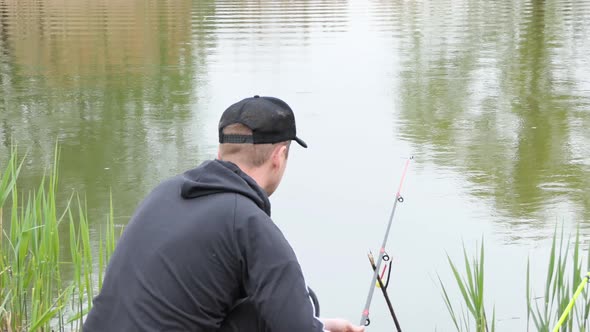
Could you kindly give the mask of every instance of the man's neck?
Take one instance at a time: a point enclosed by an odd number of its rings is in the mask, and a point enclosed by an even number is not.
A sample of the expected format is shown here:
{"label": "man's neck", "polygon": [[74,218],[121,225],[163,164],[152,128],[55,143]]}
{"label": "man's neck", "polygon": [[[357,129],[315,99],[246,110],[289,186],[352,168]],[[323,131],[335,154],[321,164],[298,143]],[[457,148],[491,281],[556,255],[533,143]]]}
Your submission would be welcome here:
{"label": "man's neck", "polygon": [[241,170],[249,176],[268,194],[267,186],[267,182],[264,170],[260,167],[254,167],[256,168],[248,167],[240,163],[234,162]]}

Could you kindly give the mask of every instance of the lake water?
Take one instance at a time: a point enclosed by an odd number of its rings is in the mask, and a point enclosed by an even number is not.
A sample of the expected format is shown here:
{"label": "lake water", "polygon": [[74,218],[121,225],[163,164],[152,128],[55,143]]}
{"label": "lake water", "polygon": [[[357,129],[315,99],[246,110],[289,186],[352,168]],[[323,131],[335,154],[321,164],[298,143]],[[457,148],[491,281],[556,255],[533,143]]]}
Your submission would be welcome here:
{"label": "lake water", "polygon": [[[295,110],[299,136],[309,144],[308,150],[293,146],[286,177],[272,200],[274,218],[296,250],[309,283],[317,291],[325,316],[340,316],[358,323],[372,274],[365,253],[380,246],[405,160],[414,155],[403,192],[406,201],[398,206],[388,246],[394,265],[390,294],[402,327],[408,331],[452,331],[452,325],[441,297],[437,274],[448,286],[458,305],[461,293],[454,287],[445,254],[459,262],[464,244],[471,254],[483,238],[486,248],[486,287],[489,316],[495,304],[499,331],[524,331],[526,323],[525,275],[528,256],[535,285],[543,285],[550,240],[556,225],[571,233],[579,225],[586,244],[590,233],[590,1],[378,0],[240,1],[0,0],[0,165],[4,164],[12,139],[27,156],[22,185],[33,187],[51,163],[56,140],[61,146],[61,189],[65,198],[74,190],[86,196],[95,233],[104,221],[112,190],[117,224],[124,225],[143,196],[160,181],[216,156],[218,119],[227,105],[254,94],[280,96]],[[372,307],[370,331],[392,331],[394,326],[381,297],[377,292]]]}

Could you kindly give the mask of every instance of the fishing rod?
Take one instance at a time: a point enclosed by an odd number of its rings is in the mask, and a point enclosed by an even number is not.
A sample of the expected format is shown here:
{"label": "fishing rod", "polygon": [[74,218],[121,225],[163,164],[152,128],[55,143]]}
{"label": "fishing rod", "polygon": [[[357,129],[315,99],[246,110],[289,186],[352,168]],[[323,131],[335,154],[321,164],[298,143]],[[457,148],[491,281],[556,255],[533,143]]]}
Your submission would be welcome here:
{"label": "fishing rod", "polygon": [[385,247],[389,236],[393,219],[397,206],[398,202],[401,203],[404,201],[403,197],[401,195],[401,191],[407,171],[409,164],[413,157],[409,157],[406,161],[398,189],[390,216],[388,224],[381,247],[379,251],[379,256],[376,264],[371,282],[370,287],[367,298],[359,325],[367,326],[370,324],[369,313],[370,306],[374,292],[377,279],[379,275],[379,270],[382,260],[388,260],[389,258],[385,251]]}
{"label": "fishing rod", "polygon": [[556,326],[554,327],[553,332],[558,332],[561,327],[567,318],[575,303],[577,298],[583,290],[588,282],[590,282],[590,272],[587,273],[587,274],[582,280],[578,286],[575,292],[573,297],[562,314]]}
{"label": "fishing rod", "polygon": [[[391,315],[394,321],[397,331],[401,332],[401,328],[396,315],[386,290],[388,286],[390,278],[391,270],[391,262],[389,266],[389,271],[387,277],[387,282],[384,284],[382,280],[382,276],[377,277],[378,284],[381,289]],[[373,255],[369,252],[368,257],[373,271],[377,271]]]}

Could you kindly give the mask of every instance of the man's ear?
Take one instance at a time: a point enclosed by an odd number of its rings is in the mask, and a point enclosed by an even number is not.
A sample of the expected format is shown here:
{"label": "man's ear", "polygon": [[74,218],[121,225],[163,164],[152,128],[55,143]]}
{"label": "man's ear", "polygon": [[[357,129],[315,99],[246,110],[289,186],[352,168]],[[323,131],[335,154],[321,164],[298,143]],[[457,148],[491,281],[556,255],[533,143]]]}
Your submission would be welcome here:
{"label": "man's ear", "polygon": [[287,154],[286,153],[286,146],[284,145],[280,145],[274,149],[272,156],[273,165],[274,167],[278,167],[280,166],[283,159],[283,155]]}

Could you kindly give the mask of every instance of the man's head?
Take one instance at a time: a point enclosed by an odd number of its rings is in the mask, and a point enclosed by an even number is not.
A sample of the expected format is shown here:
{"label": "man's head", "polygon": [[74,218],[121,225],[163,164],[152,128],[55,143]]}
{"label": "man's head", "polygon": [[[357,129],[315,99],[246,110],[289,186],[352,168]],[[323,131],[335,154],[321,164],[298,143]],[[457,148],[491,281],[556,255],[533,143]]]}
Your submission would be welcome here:
{"label": "man's head", "polygon": [[223,114],[219,123],[219,149],[218,156],[220,160],[230,161],[236,164],[245,172],[255,179],[260,186],[270,195],[276,190],[282,178],[286,167],[289,149],[291,140],[294,140],[302,146],[307,147],[306,143],[297,137],[294,115],[290,107],[282,100],[276,98],[255,96],[240,101],[230,106]]}

